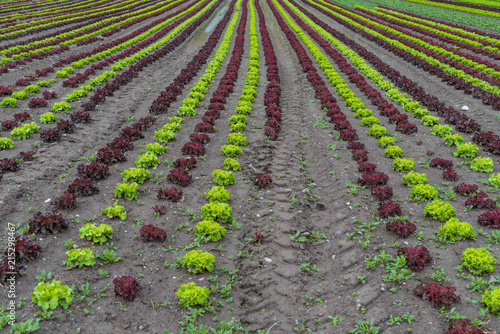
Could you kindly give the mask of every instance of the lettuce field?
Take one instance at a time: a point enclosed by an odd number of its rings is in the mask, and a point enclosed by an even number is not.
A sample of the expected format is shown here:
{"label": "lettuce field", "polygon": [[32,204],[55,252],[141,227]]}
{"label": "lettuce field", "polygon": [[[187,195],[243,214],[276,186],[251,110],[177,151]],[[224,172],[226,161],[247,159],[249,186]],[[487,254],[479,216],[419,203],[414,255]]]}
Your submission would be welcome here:
{"label": "lettuce field", "polygon": [[0,333],[160,333],[164,334],[311,333],[397,334],[401,333],[500,334],[500,1],[494,0],[98,0],[4,0],[0,5],[0,207],[2,257],[0,263]]}

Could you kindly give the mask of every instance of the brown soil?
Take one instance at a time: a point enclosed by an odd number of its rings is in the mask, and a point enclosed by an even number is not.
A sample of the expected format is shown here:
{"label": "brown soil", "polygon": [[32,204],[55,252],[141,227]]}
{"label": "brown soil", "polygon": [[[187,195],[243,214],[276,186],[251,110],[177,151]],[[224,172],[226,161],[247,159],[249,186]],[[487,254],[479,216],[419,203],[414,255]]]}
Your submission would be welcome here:
{"label": "brown soil", "polygon": [[[261,49],[261,82],[245,134],[249,142],[239,160],[243,170],[235,172],[237,183],[229,188],[232,195],[231,204],[238,228],[231,229],[219,244],[202,244],[201,249],[215,254],[215,272],[194,275],[172,265],[194,239],[192,229],[199,220],[201,208],[206,202],[203,194],[213,186],[211,172],[222,167],[224,158],[219,151],[229,133],[228,119],[232,115],[243,87],[248,63],[248,23],[244,57],[235,89],[216,125],[217,131],[206,146],[206,161],[198,158],[198,167],[192,170],[193,184],[183,189],[184,197],[179,203],[161,202],[156,197],[158,189],[172,186],[165,178],[170,169],[165,161],[182,157],[181,149],[204,112],[203,106],[198,109],[198,116],[188,118],[159,166],[150,170],[159,181],[150,180],[140,187],[139,201],[116,200],[112,192],[121,179],[120,172],[134,165],[145,144],[154,141],[153,135],[175,112],[204,69],[194,78],[167,113],[159,116],[157,122],[145,132],[146,137],[134,143],[136,149],[125,153],[128,161],[110,168],[111,177],[98,183],[100,194],[79,198],[77,209],[62,214],[73,222],[67,231],[57,235],[36,235],[32,238],[44,248],[41,256],[27,267],[25,274],[16,281],[18,323],[40,315],[29,297],[38,283],[34,278],[44,270],[63,283],[77,288],[87,283],[94,289],[81,303],[75,300],[67,310],[55,309],[53,316],[60,317],[40,322],[38,333],[181,333],[186,327],[185,320],[190,311],[181,307],[175,294],[180,284],[191,282],[210,288],[217,273],[219,289],[230,279],[229,271],[238,270],[229,298],[213,292],[215,311],[198,318],[196,322],[215,329],[221,321],[235,320],[251,333],[348,333],[361,321],[373,320],[382,333],[436,333],[443,333],[447,328],[446,316],[411,292],[421,281],[429,281],[435,270],[431,265],[403,284],[383,281],[384,270],[367,270],[364,258],[378,254],[381,249],[394,256],[397,249],[388,247],[397,242],[402,246],[422,244],[430,249],[435,268],[442,268],[461,298],[454,311],[471,319],[480,318],[480,294],[467,288],[471,281],[457,278],[462,250],[489,244],[483,234],[476,240],[445,244],[428,240],[442,223],[431,220],[422,214],[426,203],[407,201],[410,189],[401,184],[401,174],[392,170],[392,163],[335,92],[340,106],[370,152],[369,161],[378,165],[378,170],[388,174],[397,199],[426,240],[400,239],[380,224],[366,234],[372,235],[366,248],[360,247],[367,235],[351,235],[359,225],[354,220],[377,223],[377,202],[366,188],[355,195],[348,193],[347,181],[355,184],[361,174],[346,147],[347,143],[335,139],[337,132],[318,121],[326,119],[294,53],[265,1],[261,2],[279,64],[282,92],[283,130],[277,142],[264,139],[265,110],[264,106],[265,74],[264,54]],[[92,115],[93,123],[81,125],[59,143],[43,144],[36,134],[30,140],[16,141],[14,149],[1,151],[0,158],[17,158],[21,151],[36,150],[36,159],[22,164],[18,172],[5,174],[0,183],[0,220],[25,227],[36,211],[51,211],[50,199],[60,196],[77,175],[77,167],[130,124],[127,120],[149,116],[148,108],[162,90],[170,84],[197,52],[209,35],[210,21],[222,17],[230,2],[226,1],[190,38],[169,55],[143,70],[137,78],[110,97]],[[468,114],[486,130],[496,130],[500,124],[495,111],[469,96],[454,90],[436,78],[411,67],[407,63],[308,7],[316,15],[371,50],[391,65],[451,106],[469,105]],[[460,159],[418,120],[409,119],[420,127],[417,134],[405,135],[395,132],[395,125],[380,117],[384,126],[401,137],[398,143],[407,156],[423,163],[432,156],[452,160],[461,180],[445,184],[441,170],[416,166],[415,171],[427,174],[428,182],[446,190],[461,182],[469,182],[487,188],[480,180],[489,176],[472,172],[468,166],[459,167]],[[94,224],[106,223],[113,227],[113,246],[123,262],[69,270],[62,264],[67,250],[63,242],[71,238],[79,247],[101,252],[106,248],[79,238],[78,232],[84,221],[95,218]],[[128,302],[113,293],[112,279],[124,275],[137,277],[140,288],[135,302]],[[142,223],[155,225],[167,230],[168,241],[143,243],[138,233]],[[464,212],[465,198],[459,196],[452,202],[460,220],[470,222],[477,230],[479,210]],[[128,218],[125,222],[100,216],[100,210],[116,202],[126,207]],[[25,99],[14,109],[4,109],[0,116],[0,122],[12,118],[11,114],[27,110],[35,122],[48,108],[29,110]],[[258,192],[252,183],[255,172],[270,174],[273,180],[272,186]],[[36,62],[1,78],[3,85],[44,65]],[[226,68],[233,47],[202,103],[206,106]],[[414,315],[413,321],[391,326],[389,319],[406,313]],[[58,92],[58,102],[73,89],[62,87],[61,79],[50,88]],[[498,316],[486,318],[491,334],[500,328]],[[151,207],[157,205],[168,205],[168,213],[156,218]],[[349,85],[369,109],[376,110],[358,89]],[[248,240],[261,232],[266,239],[260,246]],[[299,243],[291,238],[298,230],[308,241]],[[334,326],[330,317],[346,318]],[[324,238],[311,239],[315,232],[323,233]],[[106,270],[110,277],[99,277],[99,270]],[[7,300],[5,289],[0,289],[1,300]],[[499,246],[493,243],[490,250],[498,254]],[[499,159],[494,157],[496,174]],[[484,233],[491,234],[491,229],[483,228]],[[326,147],[336,145],[334,152]],[[491,276],[500,274],[498,268]],[[42,129],[52,126],[40,124]]]}

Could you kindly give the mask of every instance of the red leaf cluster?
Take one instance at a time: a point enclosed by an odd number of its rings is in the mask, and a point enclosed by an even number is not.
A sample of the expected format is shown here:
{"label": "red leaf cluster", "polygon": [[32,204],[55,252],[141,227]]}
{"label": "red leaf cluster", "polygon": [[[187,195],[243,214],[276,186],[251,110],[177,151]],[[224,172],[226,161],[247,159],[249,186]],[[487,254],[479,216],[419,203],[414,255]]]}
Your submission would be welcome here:
{"label": "red leaf cluster", "polygon": [[388,186],[386,187],[378,186],[376,186],[371,188],[371,192],[377,199],[378,200],[382,202],[383,201],[390,199],[393,195],[393,188]]}
{"label": "red leaf cluster", "polygon": [[56,125],[56,128],[62,133],[64,133],[69,134],[74,132],[75,125],[76,124],[68,120],[59,120]]}
{"label": "red leaf cluster", "polygon": [[415,124],[408,122],[404,123],[399,123],[396,127],[396,131],[398,131],[404,134],[409,135],[418,132],[418,128]]}
{"label": "red leaf cluster", "polygon": [[189,137],[191,141],[200,143],[201,144],[205,144],[209,142],[210,142],[210,137],[205,133],[199,133],[193,132],[195,133],[191,133]]}
{"label": "red leaf cluster", "polygon": [[135,299],[138,286],[136,281],[134,277],[128,276],[121,276],[123,277],[118,277],[113,280],[115,294],[121,295],[126,301],[132,301]]}
{"label": "red leaf cluster", "polygon": [[119,137],[115,138],[110,142],[106,144],[106,147],[113,149],[117,149],[121,151],[121,152],[125,152],[134,149],[134,145],[129,138],[125,137],[121,136],[123,137]]}
{"label": "red leaf cluster", "polygon": [[53,200],[51,203],[55,208],[57,210],[61,210],[68,209],[66,210],[74,209],[76,208],[76,204],[77,194],[73,194],[68,192],[64,192],[62,196]]}
{"label": "red leaf cluster", "polygon": [[375,173],[371,173],[363,174],[357,181],[359,185],[364,186],[370,188],[374,187],[378,185],[384,185],[388,182],[389,178],[388,175],[382,172],[373,172]]}
{"label": "red leaf cluster", "polygon": [[47,143],[51,143],[60,141],[62,135],[60,130],[57,128],[51,128],[53,129],[49,129],[40,131],[40,138],[43,142]]}
{"label": "red leaf cluster", "polygon": [[18,126],[18,122],[16,121],[8,120],[1,122],[1,130],[4,131],[9,131]]}
{"label": "red leaf cluster", "polygon": [[454,169],[450,167],[451,168],[446,169],[443,173],[443,175],[442,175],[445,180],[452,181],[457,181],[459,178],[457,173]]}
{"label": "red leaf cluster", "polygon": [[43,99],[47,100],[52,99],[57,97],[57,93],[53,91],[45,91],[41,94],[43,94]]}
{"label": "red leaf cluster", "polygon": [[462,181],[462,183],[458,185],[453,188],[455,192],[463,196],[467,196],[467,197],[471,196],[479,190],[479,187],[476,185],[464,183]]}
{"label": "red leaf cluster", "polygon": [[447,160],[439,158],[435,158],[431,160],[430,165],[432,167],[436,167],[436,168],[445,170],[449,168],[453,167],[453,163],[451,160]]}
{"label": "red leaf cluster", "polygon": [[[39,256],[42,250],[40,246],[33,242],[29,239],[23,236],[16,236],[13,247],[14,251],[14,257],[17,265],[23,266],[27,263],[32,261]],[[10,251],[6,250],[3,254],[7,257]]]}
{"label": "red leaf cluster", "polygon": [[151,241],[153,241],[157,239],[162,242],[166,240],[167,236],[166,232],[162,229],[155,226],[151,224],[147,225],[143,225],[140,230],[141,237],[144,242]]}
{"label": "red leaf cluster", "polygon": [[132,126],[122,129],[120,136],[128,138],[132,141],[138,140],[144,138],[144,136],[141,131],[141,128],[138,126]]}
{"label": "red leaf cluster", "polygon": [[55,211],[43,215],[42,212],[39,211],[34,214],[34,216],[29,222],[29,233],[38,233],[49,234],[60,233],[63,229],[67,229],[69,225],[69,220],[64,219],[62,215]]}
{"label": "red leaf cluster", "polygon": [[271,184],[272,183],[272,179],[270,175],[266,175],[258,173],[256,175],[255,173],[255,178],[254,183],[261,189]]}
{"label": "red leaf cluster", "polygon": [[177,168],[182,168],[188,170],[192,169],[196,167],[197,161],[195,157],[193,156],[185,158],[178,158],[178,159],[174,161],[174,166]]}
{"label": "red leaf cluster", "polygon": [[351,151],[352,153],[352,157],[354,161],[363,161],[363,162],[368,160],[368,154],[369,152],[365,149],[355,149]]}
{"label": "red leaf cluster", "polygon": [[182,153],[185,155],[190,155],[199,157],[205,154],[205,147],[201,144],[198,142],[186,142],[182,148]]}
{"label": "red leaf cluster", "polygon": [[18,122],[23,122],[30,119],[31,116],[30,115],[28,112],[20,112],[22,113],[17,113],[13,115],[14,119]]}
{"label": "red leaf cluster", "polygon": [[70,119],[75,123],[88,123],[91,121],[91,117],[90,113],[82,111],[78,111],[70,114]]}
{"label": "red leaf cluster", "polygon": [[209,133],[213,133],[215,132],[215,128],[212,124],[204,122],[199,122],[195,127],[195,132]]}
{"label": "red leaf cluster", "polygon": [[29,101],[28,106],[30,108],[38,108],[47,107],[48,105],[47,101],[41,98],[33,98]]}
{"label": "red leaf cluster", "polygon": [[394,221],[389,222],[386,224],[386,228],[388,231],[391,230],[393,231],[401,237],[406,238],[411,234],[415,232],[416,232],[416,225],[413,223],[407,220],[403,221],[398,220],[394,220]]}
{"label": "red leaf cluster", "polygon": [[473,135],[472,140],[475,143],[480,146],[485,146],[492,141],[499,141],[500,137],[492,132],[493,131],[490,131],[486,132],[477,132]]}
{"label": "red leaf cluster", "polygon": [[13,159],[3,158],[5,159],[0,159],[0,171],[3,172],[11,171],[14,172],[20,169],[20,164],[14,160]]}
{"label": "red leaf cluster", "polygon": [[110,175],[109,168],[107,165],[99,163],[93,160],[89,165],[81,164],[77,167],[78,173],[78,177],[96,181],[101,180],[107,179]]}
{"label": "red leaf cluster", "polygon": [[358,171],[361,172],[371,173],[375,172],[377,166],[375,164],[371,163],[358,161]]}
{"label": "red leaf cluster", "polygon": [[16,85],[19,86],[26,86],[30,85],[30,81],[27,79],[21,78],[23,79],[19,79],[16,81]]}
{"label": "red leaf cluster", "polygon": [[496,203],[494,200],[490,199],[488,195],[483,191],[480,191],[479,193],[474,196],[468,198],[465,203],[464,205],[467,207],[472,206],[472,208],[477,209],[485,209],[492,210],[496,208]]}
{"label": "red leaf cluster", "polygon": [[340,139],[344,141],[353,141],[358,139],[358,137],[356,133],[356,129],[345,129],[340,131]]}
{"label": "red leaf cluster", "polygon": [[178,184],[183,187],[186,187],[190,185],[192,181],[192,177],[184,168],[180,167],[178,168],[172,169],[168,175],[167,176],[167,180],[171,181],[170,182]]}
{"label": "red leaf cluster", "polygon": [[398,256],[403,256],[406,258],[408,267],[413,271],[420,271],[432,261],[428,248],[424,246],[416,247],[403,247],[399,248],[397,252]]}
{"label": "red leaf cluster", "polygon": [[494,209],[486,212],[482,214],[478,217],[478,221],[479,225],[483,226],[487,226],[492,228],[495,229],[500,229],[500,208],[496,208]]}
{"label": "red leaf cluster", "polygon": [[177,202],[178,201],[182,198],[183,194],[182,190],[178,190],[178,189],[174,187],[170,187],[172,188],[160,189],[158,191],[157,198],[163,200],[169,200],[173,202]]}
{"label": "red leaf cluster", "polygon": [[0,96],[10,96],[13,92],[13,91],[10,87],[6,87],[2,85],[1,87],[0,85]]}
{"label": "red leaf cluster", "polygon": [[453,320],[452,320],[449,326],[447,331],[443,334],[485,334],[482,330],[477,327],[471,327],[472,321],[469,319],[455,319]]}
{"label": "red leaf cluster", "polygon": [[455,294],[456,288],[450,285],[441,285],[435,282],[426,282],[428,283],[423,283],[417,286],[413,291],[416,295],[424,300],[428,300],[432,303],[433,307],[437,309],[441,309],[442,307],[449,308],[454,301],[459,302],[461,298]]}
{"label": "red leaf cluster", "polygon": [[93,180],[87,179],[83,179],[77,178],[68,188],[68,192],[73,193],[75,193],[82,196],[91,196],[91,195],[99,193],[99,189],[98,188],[95,184]]}
{"label": "red leaf cluster", "polygon": [[126,161],[126,157],[123,153],[123,151],[117,148],[109,147],[105,147],[100,149],[99,148],[97,155],[97,161],[105,164],[110,165],[114,164],[118,162],[122,162]]}
{"label": "red leaf cluster", "polygon": [[402,214],[401,208],[400,204],[391,200],[388,200],[390,201],[384,203],[380,203],[378,207],[378,213],[381,218],[386,218],[396,216],[401,216]]}
{"label": "red leaf cluster", "polygon": [[[352,141],[348,143],[347,148],[347,149],[352,150],[360,150],[365,149],[365,144],[360,142]],[[342,114],[343,118],[344,117],[346,116]]]}

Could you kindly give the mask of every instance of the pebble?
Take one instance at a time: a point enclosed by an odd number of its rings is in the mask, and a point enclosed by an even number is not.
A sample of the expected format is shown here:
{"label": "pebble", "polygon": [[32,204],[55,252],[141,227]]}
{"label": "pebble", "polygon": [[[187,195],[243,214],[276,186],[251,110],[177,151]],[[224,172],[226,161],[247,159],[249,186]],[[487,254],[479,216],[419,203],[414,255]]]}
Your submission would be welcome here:
{"label": "pebble", "polygon": [[469,107],[465,105],[461,107],[461,110],[464,111],[468,111],[469,109]]}
{"label": "pebble", "polygon": [[47,203],[51,201],[51,199],[49,197],[46,201],[45,199],[45,203]]}

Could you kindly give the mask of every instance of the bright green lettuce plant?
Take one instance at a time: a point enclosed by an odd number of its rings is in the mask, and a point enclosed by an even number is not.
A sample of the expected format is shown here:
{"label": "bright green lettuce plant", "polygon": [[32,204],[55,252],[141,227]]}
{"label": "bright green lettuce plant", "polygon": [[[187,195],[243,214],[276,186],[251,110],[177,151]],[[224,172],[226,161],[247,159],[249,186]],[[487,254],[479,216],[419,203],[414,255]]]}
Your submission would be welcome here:
{"label": "bright green lettuce plant", "polygon": [[157,156],[161,156],[163,154],[168,152],[168,147],[164,146],[159,143],[155,142],[156,143],[150,143],[146,144],[145,149],[145,153],[151,153]]}
{"label": "bright green lettuce plant", "polygon": [[31,295],[31,300],[45,311],[49,309],[55,309],[60,305],[63,309],[67,309],[73,300],[72,295],[72,289],[66,285],[62,285],[62,281],[56,281],[55,279],[50,283],[40,282],[34,289],[33,293]]}
{"label": "bright green lettuce plant", "polygon": [[212,173],[214,183],[219,185],[220,186],[231,185],[235,183],[235,177],[233,173],[234,172],[229,171],[219,170],[214,170]]}
{"label": "bright green lettuce plant", "polygon": [[372,126],[371,126],[367,134],[376,138],[380,138],[386,135],[387,133],[387,129],[381,125],[375,124]]}
{"label": "bright green lettuce plant", "polygon": [[215,260],[215,256],[209,252],[205,252],[201,250],[192,250],[184,255],[184,256],[180,262],[181,267],[187,267],[188,271],[193,274],[201,273],[206,270],[212,272],[214,268]]}
{"label": "bright green lettuce plant", "polygon": [[169,117],[169,122],[171,123],[175,123],[180,124],[186,122],[186,120],[180,117]]}
{"label": "bright green lettuce plant", "polygon": [[495,271],[497,260],[491,256],[490,252],[484,248],[468,248],[462,252],[462,263],[472,274],[477,275],[481,275],[485,273],[491,273]]}
{"label": "bright green lettuce plant", "polygon": [[459,157],[467,159],[471,159],[475,157],[476,156],[478,151],[478,147],[473,143],[464,143],[456,146],[456,150],[452,153],[455,157]]}
{"label": "bright green lettuce plant", "polygon": [[124,207],[119,205],[118,206],[118,202],[114,202],[113,206],[109,206],[105,209],[101,209],[101,215],[106,215],[110,218],[114,218],[116,217],[121,219],[122,221],[127,219],[127,213]]}
{"label": "bright green lettuce plant", "polygon": [[80,268],[84,266],[94,266],[96,262],[92,249],[84,248],[86,249],[73,249],[66,252],[66,258],[62,263],[70,267],[78,267]]}
{"label": "bright green lettuce plant", "polygon": [[231,157],[232,158],[236,157],[240,157],[242,153],[242,149],[238,146],[234,145],[222,145],[221,149],[221,153],[227,157]]}
{"label": "bright green lettuce plant", "polygon": [[186,308],[198,305],[204,305],[210,293],[209,289],[205,287],[198,287],[192,282],[189,283],[180,285],[180,288],[176,292],[176,296],[179,297],[179,302],[182,307]]}
{"label": "bright green lettuce plant", "polygon": [[431,126],[438,125],[440,121],[441,120],[437,117],[427,115],[422,117],[421,120],[422,125],[427,126]]}
{"label": "bright green lettuce plant", "polygon": [[30,123],[27,123],[23,124],[19,127],[14,128],[11,132],[10,135],[12,139],[17,140],[22,140],[30,138],[32,134],[39,131],[40,127],[34,122]]}
{"label": "bright green lettuce plant", "polygon": [[482,296],[481,303],[488,307],[492,313],[497,314],[495,315],[500,316],[500,287],[498,286],[491,289],[486,290]]}
{"label": "bright green lettuce plant", "polygon": [[79,233],[80,238],[86,238],[95,244],[98,243],[101,245],[110,239],[112,239],[111,233],[113,232],[113,228],[109,225],[105,224],[102,224],[98,227],[90,223],[88,223],[80,228]]}
{"label": "bright green lettuce plant", "polygon": [[204,205],[201,209],[201,218],[204,220],[208,220],[224,222],[228,222],[232,220],[232,208],[226,203],[215,202],[211,202]]}
{"label": "bright green lettuce plant", "polygon": [[446,135],[448,136],[444,137],[443,141],[445,145],[450,147],[450,146],[454,145],[456,146],[464,143],[464,141],[463,137],[459,134],[453,134],[449,135]]}
{"label": "bright green lettuce plant", "polygon": [[220,202],[227,203],[231,198],[231,193],[222,186],[215,186],[205,193],[205,198],[210,202]]}
{"label": "bright green lettuce plant", "polygon": [[238,133],[231,133],[228,135],[227,144],[239,146],[247,146],[247,138],[245,135]]}
{"label": "bright green lettuce plant", "polygon": [[124,170],[121,174],[122,176],[122,180],[126,182],[129,181],[137,182],[141,184],[143,184],[151,175],[150,171],[146,170],[143,168],[136,168],[132,167],[126,170]]}
{"label": "bright green lettuce plant", "polygon": [[137,191],[138,185],[136,182],[134,182],[130,184],[126,183],[118,183],[114,191],[115,198],[119,198],[123,197],[128,200],[130,201],[134,199],[137,199],[139,195]]}
{"label": "bright green lettuce plant", "polygon": [[428,203],[424,209],[424,215],[429,216],[433,219],[438,220],[444,222],[456,216],[456,213],[454,208],[450,203],[441,201],[440,199],[436,199],[429,203]]}
{"label": "bright green lettuce plant", "polygon": [[396,158],[393,162],[393,170],[401,172],[408,172],[412,170],[415,166],[415,163],[413,159],[409,158]]}
{"label": "bright green lettuce plant", "polygon": [[25,91],[18,91],[20,92],[16,92],[12,93],[11,97],[14,99],[19,100],[23,100],[27,98],[28,97],[28,93]]}
{"label": "bright green lettuce plant", "polygon": [[436,136],[444,138],[445,137],[448,135],[450,135],[453,133],[453,129],[448,125],[435,125],[430,131],[431,134]]}
{"label": "bright green lettuce plant", "polygon": [[385,153],[386,157],[393,158],[398,158],[403,156],[404,155],[404,151],[398,146],[389,146],[385,148]]}
{"label": "bright green lettuce plant", "polygon": [[383,148],[387,148],[385,147],[391,146],[395,144],[395,142],[393,138],[388,136],[382,136],[378,141],[378,146],[382,147]]}
{"label": "bright green lettuce plant", "polygon": [[241,167],[239,163],[236,159],[230,158],[226,158],[223,163],[223,168],[227,170],[230,170],[237,171],[241,169]]}
{"label": "bright green lettuce plant", "polygon": [[431,185],[427,184],[417,184],[411,188],[411,192],[409,196],[410,199],[417,201],[423,201],[435,199],[437,198],[439,194],[437,190]]}
{"label": "bright green lettuce plant", "polygon": [[[500,173],[495,174],[491,174],[489,177],[489,178],[485,183],[496,189],[500,189]],[[0,140],[0,149],[1,147],[1,138]],[[483,181],[484,183],[484,180]]]}
{"label": "bright green lettuce plant", "polygon": [[57,117],[51,112],[46,112],[40,116],[40,123],[47,124],[53,123],[57,121]]}
{"label": "bright green lettuce plant", "polygon": [[412,187],[418,184],[426,184],[428,183],[427,179],[427,175],[424,173],[419,173],[412,171],[411,171],[407,174],[402,176],[402,184],[407,186],[411,188]]}
{"label": "bright green lettuce plant", "polygon": [[486,158],[480,157],[476,157],[471,163],[471,169],[474,171],[478,172],[489,173],[493,172],[494,168],[493,160],[491,158],[487,157]]}
{"label": "bright green lettuce plant", "polygon": [[71,106],[68,102],[64,101],[60,102],[57,102],[52,105],[51,109],[55,112],[67,111],[71,110]]}
{"label": "bright green lettuce plant", "polygon": [[380,124],[380,120],[377,117],[373,116],[368,116],[370,117],[366,117],[362,118],[361,122],[361,126],[370,127],[373,125],[377,125]]}
{"label": "bright green lettuce plant", "polygon": [[176,139],[176,134],[172,131],[167,131],[159,130],[154,132],[154,137],[158,142],[162,143],[166,143],[172,141]]}
{"label": "bright green lettuce plant", "polygon": [[9,97],[5,97],[0,104],[3,107],[9,107],[13,108],[17,107],[17,99]]}
{"label": "bright green lettuce plant", "polygon": [[154,154],[150,152],[147,152],[142,155],[138,156],[135,163],[138,168],[145,168],[154,167],[158,166],[161,162],[158,157]]}
{"label": "bright green lettuce plant", "polygon": [[458,218],[451,218],[442,226],[440,226],[437,232],[437,235],[444,240],[449,241],[453,243],[460,240],[471,239],[475,239],[474,229],[469,223],[465,222],[460,222]]}
{"label": "bright green lettuce plant", "polygon": [[0,138],[0,150],[7,149],[11,149],[15,147],[15,145],[12,139],[10,138]]}
{"label": "bright green lettuce plant", "polygon": [[230,124],[230,131],[233,132],[244,132],[246,129],[246,123],[240,122],[241,123],[236,123]]}
{"label": "bright green lettuce plant", "polygon": [[28,94],[35,94],[40,93],[40,88],[36,85],[29,85],[25,87],[24,91]]}
{"label": "bright green lettuce plant", "polygon": [[218,242],[224,237],[226,233],[226,229],[216,222],[207,220],[204,220],[197,223],[194,230],[198,238],[203,238],[208,239],[213,242]]}

